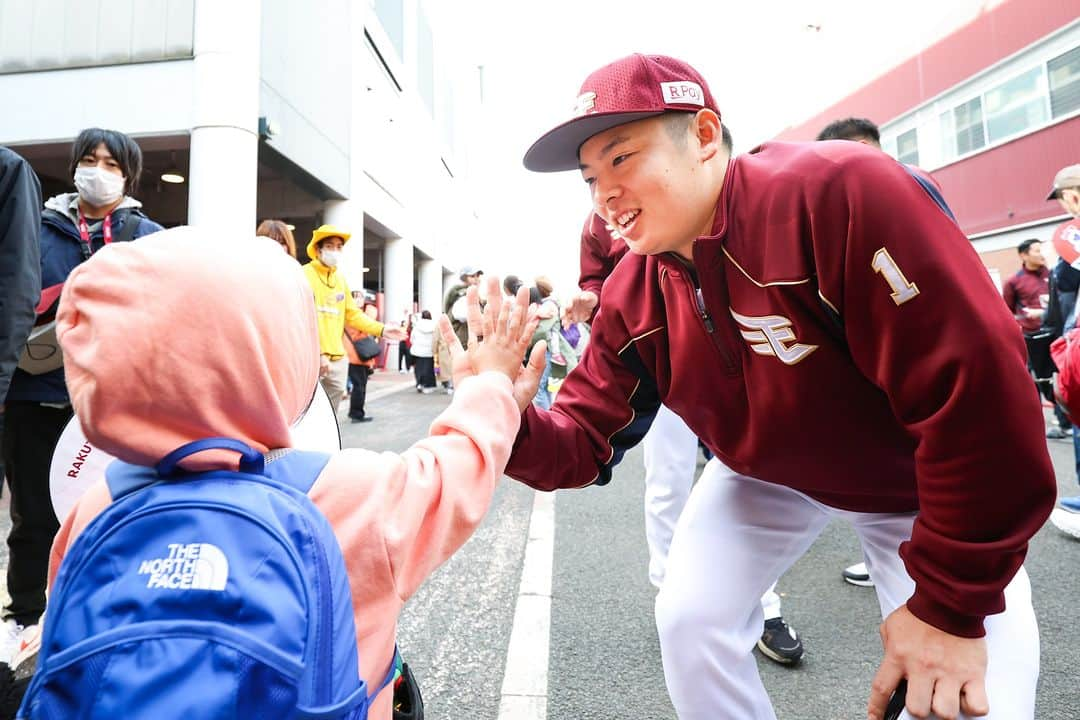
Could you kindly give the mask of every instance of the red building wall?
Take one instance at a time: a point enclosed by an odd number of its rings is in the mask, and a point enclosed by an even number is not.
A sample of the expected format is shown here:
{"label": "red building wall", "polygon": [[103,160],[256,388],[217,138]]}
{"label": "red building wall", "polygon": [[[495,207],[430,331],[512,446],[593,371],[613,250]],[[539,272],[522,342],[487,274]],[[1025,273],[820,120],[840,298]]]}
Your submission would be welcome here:
{"label": "red building wall", "polygon": [[820,129],[835,119],[851,116],[870,117],[880,124],[892,120],[1075,20],[1080,12],[1078,0],[1007,0],[995,8],[984,12],[971,22],[870,83],[801,124],[783,131],[775,139],[795,141],[813,140]]}
{"label": "red building wall", "polygon": [[1056,201],[1047,202],[1045,198],[1056,172],[1064,166],[1080,160],[1080,117],[1075,117],[933,171],[933,177],[940,183],[944,195],[965,234],[970,235],[1060,215],[1064,212]]}
{"label": "red building wall", "polygon": [[[813,140],[822,127],[839,118],[853,116],[868,117],[882,124],[902,115],[1077,19],[1080,8],[1077,0],[1007,0],[885,74],[801,124],[783,131],[776,139],[800,141]],[[1080,117],[1075,117],[935,170],[933,174],[965,233],[971,235],[1061,215],[1060,206],[1044,199],[1055,172],[1063,166],[1080,160]]]}

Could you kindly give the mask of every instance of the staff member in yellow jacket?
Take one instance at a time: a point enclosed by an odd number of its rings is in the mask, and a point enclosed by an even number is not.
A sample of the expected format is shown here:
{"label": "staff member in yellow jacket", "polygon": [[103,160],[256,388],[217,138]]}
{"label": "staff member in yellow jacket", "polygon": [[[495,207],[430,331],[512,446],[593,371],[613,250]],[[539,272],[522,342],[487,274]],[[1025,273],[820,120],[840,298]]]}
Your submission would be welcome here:
{"label": "staff member in yellow jacket", "polygon": [[348,368],[348,361],[342,339],[345,325],[376,337],[385,337],[391,343],[405,338],[400,328],[386,327],[381,323],[368,317],[356,304],[344,278],[337,270],[344,245],[352,235],[332,225],[322,225],[314,231],[306,251],[311,260],[303,269],[314,294],[320,346],[320,379],[336,413],[345,391]]}

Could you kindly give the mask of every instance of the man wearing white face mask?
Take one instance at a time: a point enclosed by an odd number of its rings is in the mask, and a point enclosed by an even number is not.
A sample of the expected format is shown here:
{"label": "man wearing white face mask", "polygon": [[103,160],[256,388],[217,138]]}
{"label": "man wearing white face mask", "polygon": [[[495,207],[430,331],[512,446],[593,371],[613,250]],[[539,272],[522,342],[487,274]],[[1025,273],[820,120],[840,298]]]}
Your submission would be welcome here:
{"label": "man wearing white face mask", "polygon": [[352,234],[332,225],[322,225],[314,231],[306,250],[311,262],[302,268],[314,293],[320,346],[320,379],[336,413],[344,394],[348,372],[348,360],[342,339],[345,325],[376,337],[382,337],[391,342],[398,342],[404,339],[404,331],[398,327],[389,327],[369,317],[358,307],[344,278],[337,270],[341,260],[342,249]]}
{"label": "man wearing white face mask", "polygon": [[[56,362],[33,367],[35,374],[16,368],[6,399],[6,424],[2,445],[3,459],[11,489],[12,528],[7,540],[10,556],[6,579],[11,602],[3,611],[4,624],[0,626],[0,661],[8,660],[21,627],[36,624],[45,606],[45,589],[48,554],[59,523],[52,510],[48,482],[50,462],[58,437],[72,415],[59,349],[38,344],[34,351]],[[140,211],[141,203],[132,198],[143,166],[140,147],[129,137],[117,131],[92,128],[81,131],[72,146],[69,169],[76,191],[53,196],[43,206],[40,236],[42,289],[61,285],[76,266],[107,243],[128,241],[163,229]]]}

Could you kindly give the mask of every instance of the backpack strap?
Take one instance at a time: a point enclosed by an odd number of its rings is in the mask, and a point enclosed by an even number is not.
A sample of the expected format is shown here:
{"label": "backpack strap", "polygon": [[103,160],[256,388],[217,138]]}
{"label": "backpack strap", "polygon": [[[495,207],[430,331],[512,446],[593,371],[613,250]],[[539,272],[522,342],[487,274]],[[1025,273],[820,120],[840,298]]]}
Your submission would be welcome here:
{"label": "backpack strap", "polygon": [[395,644],[393,657],[386,675],[379,685],[376,687],[368,697],[369,704],[374,701],[378,694],[392,682],[398,669],[401,664],[401,659],[398,646]]}
{"label": "backpack strap", "polygon": [[181,446],[164,457],[155,467],[157,474],[162,477],[167,477],[178,473],[178,463],[187,457],[206,450],[213,449],[232,450],[241,453],[241,459],[239,465],[240,472],[258,475],[264,475],[265,462],[262,454],[241,441],[223,437],[212,437],[191,442]]}
{"label": "backpack strap", "polygon": [[115,242],[128,242],[132,241],[143,216],[137,209],[131,209],[124,214],[124,221],[120,231],[113,240]]}
{"label": "backpack strap", "polygon": [[329,454],[312,451],[289,450],[279,457],[270,456],[271,460],[266,464],[264,474],[268,477],[301,493],[307,495],[315,481],[320,475],[330,458]]}
{"label": "backpack strap", "polygon": [[106,481],[111,497],[114,501],[122,497],[167,478],[180,474],[184,472],[178,465],[181,460],[189,456],[208,449],[221,449],[232,450],[241,453],[240,472],[260,475],[264,475],[264,460],[263,455],[239,440],[218,437],[199,440],[184,445],[170,453],[152,469],[115,460],[106,469]]}
{"label": "backpack strap", "polygon": [[118,460],[114,460],[106,467],[105,478],[111,499],[115,501],[125,496],[159,481],[158,477],[144,467],[131,464]]}
{"label": "backpack strap", "polygon": [[183,459],[199,452],[211,449],[233,450],[241,454],[239,472],[264,476],[290,487],[306,495],[331,457],[325,453],[291,450],[267,464],[262,454],[239,440],[221,437],[203,439],[186,444],[170,453],[157,464],[152,474],[145,468],[118,461],[111,463],[106,472],[106,479],[111,497],[115,500],[164,479],[184,473],[178,464]]}

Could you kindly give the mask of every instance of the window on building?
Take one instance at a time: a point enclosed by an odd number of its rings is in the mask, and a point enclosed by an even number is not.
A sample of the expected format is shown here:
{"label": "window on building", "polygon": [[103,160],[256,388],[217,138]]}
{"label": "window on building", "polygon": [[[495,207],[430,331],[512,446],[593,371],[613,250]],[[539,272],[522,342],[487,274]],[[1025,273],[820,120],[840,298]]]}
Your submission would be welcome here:
{"label": "window on building", "polygon": [[1071,113],[1080,109],[1080,45],[1048,62],[1049,91],[1052,117],[1057,118]]}
{"label": "window on building", "polygon": [[989,142],[995,142],[1045,124],[1049,118],[1043,81],[1043,67],[1040,65],[989,90],[983,95],[987,134]]}
{"label": "window on building", "polygon": [[955,116],[953,110],[949,110],[939,114],[939,133],[941,141],[941,153],[942,161],[946,163],[956,158],[957,154],[956,141]]}
{"label": "window on building", "polygon": [[956,154],[962,155],[985,146],[985,136],[982,118],[982,111],[981,98],[977,97],[953,109],[956,141]]}
{"label": "window on building", "polygon": [[424,11],[418,8],[417,21],[417,89],[429,113],[434,117],[435,112],[433,35],[428,21]]}
{"label": "window on building", "polygon": [[897,156],[896,137],[882,136],[881,141],[882,150],[895,159]]}
{"label": "window on building", "polygon": [[899,135],[896,140],[897,146],[897,160],[903,163],[914,165],[919,165],[919,158],[917,138],[917,128],[912,129]]}
{"label": "window on building", "polygon": [[375,0],[375,12],[385,33],[393,45],[397,55],[398,62],[404,62],[404,27],[403,0]]}

